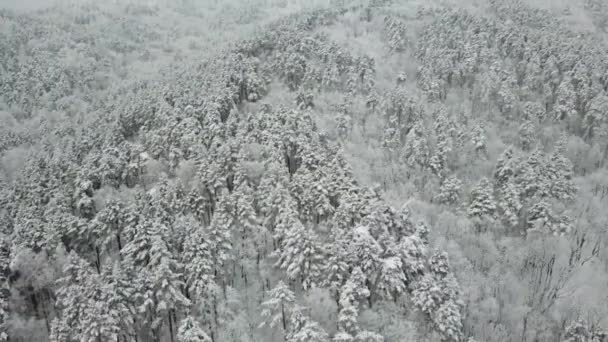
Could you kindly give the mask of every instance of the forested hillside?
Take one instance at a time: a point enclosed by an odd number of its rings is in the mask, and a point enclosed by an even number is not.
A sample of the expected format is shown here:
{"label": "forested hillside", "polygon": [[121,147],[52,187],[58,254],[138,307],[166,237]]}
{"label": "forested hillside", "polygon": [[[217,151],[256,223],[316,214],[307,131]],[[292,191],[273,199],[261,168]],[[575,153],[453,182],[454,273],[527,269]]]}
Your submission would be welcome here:
{"label": "forested hillside", "polygon": [[93,1],[41,3],[33,1],[11,2],[0,10],[0,341],[21,342],[164,342],[283,341],[287,342],[526,341],[607,342],[608,334],[608,6],[601,1],[497,0],[416,2],[404,0],[318,1]]}

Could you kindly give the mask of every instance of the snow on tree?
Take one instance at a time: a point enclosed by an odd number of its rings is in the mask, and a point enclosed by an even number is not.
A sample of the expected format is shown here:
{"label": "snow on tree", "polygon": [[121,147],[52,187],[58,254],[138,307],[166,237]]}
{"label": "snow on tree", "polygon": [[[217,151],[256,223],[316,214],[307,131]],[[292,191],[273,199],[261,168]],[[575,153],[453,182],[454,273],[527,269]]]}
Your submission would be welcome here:
{"label": "snow on tree", "polygon": [[496,165],[494,174],[494,178],[498,186],[501,186],[507,183],[514,175],[517,170],[517,163],[519,162],[518,158],[515,154],[513,147],[509,146],[503,152],[499,157]]}
{"label": "snow on tree", "polygon": [[231,214],[232,210],[229,205],[230,197],[226,190],[217,202],[210,225],[206,229],[206,235],[212,250],[214,270],[215,275],[221,280],[226,274],[225,269],[232,257],[232,252],[233,246],[232,235],[233,215]]}
{"label": "snow on tree", "polygon": [[[260,248],[263,243],[263,229],[260,223],[254,208],[254,197],[253,192],[247,183],[248,182],[244,182],[238,186],[233,195],[236,201],[235,206],[235,220],[234,225],[239,229],[240,241],[240,248],[241,252],[250,257],[254,257],[260,253]],[[251,242],[248,247],[246,241]]]}
{"label": "snow on tree", "polygon": [[572,84],[571,77],[564,77],[564,78],[557,89],[556,98],[555,115],[554,119],[557,120],[573,119],[577,116],[576,107],[576,93]]}
{"label": "snow on tree", "polygon": [[483,178],[471,191],[469,203],[468,207],[467,212],[470,217],[493,217],[495,213],[496,207],[495,200],[493,194],[493,188],[491,183],[487,178]]}
{"label": "snow on tree", "polygon": [[384,131],[382,145],[385,148],[389,150],[389,152],[394,153],[401,144],[401,129],[398,125],[398,119],[396,115],[391,115],[388,119]]}
{"label": "snow on tree", "polygon": [[565,201],[568,201],[573,199],[577,189],[572,179],[573,175],[573,166],[570,160],[564,155],[565,149],[565,137],[558,142],[554,151],[550,157],[546,167],[547,176],[551,182],[550,194],[555,198]]}
{"label": "snow on tree", "polygon": [[190,301],[182,294],[181,290],[183,283],[182,264],[175,260],[167,248],[166,243],[162,241],[160,236],[155,236],[152,241],[150,252],[151,256],[148,266],[150,272],[148,276],[149,286],[146,292],[141,295],[141,303],[140,310],[154,310],[154,319],[151,326],[156,329],[161,323],[162,317],[166,315],[169,321],[169,325],[173,324],[171,312],[177,309],[182,309],[190,305]]}
{"label": "snow on tree", "polygon": [[443,133],[439,133],[437,137],[436,149],[433,155],[429,160],[429,165],[434,174],[441,178],[443,178],[446,172],[447,164],[448,153],[450,153],[452,149],[450,145],[451,143],[450,139]]}
{"label": "snow on tree", "polygon": [[404,23],[396,17],[390,16],[384,17],[384,33],[387,44],[391,52],[402,52],[407,46],[407,31]]}
{"label": "snow on tree", "polygon": [[462,185],[462,182],[455,176],[450,176],[443,180],[438,193],[436,199],[439,203],[453,205],[457,203],[459,199]]}
{"label": "snow on tree", "polygon": [[98,212],[93,220],[89,223],[87,228],[91,231],[90,235],[96,239],[95,244],[109,251],[115,241],[118,252],[122,249],[124,242],[123,243],[122,231],[126,225],[127,215],[127,210],[121,202],[112,200],[107,203],[103,209]]}
{"label": "snow on tree", "polygon": [[178,328],[177,337],[177,342],[211,342],[211,339],[206,333],[199,322],[192,316],[188,316],[181,320]]}
{"label": "snow on tree", "polygon": [[446,253],[434,253],[429,259],[429,271],[423,276],[413,285],[412,298],[413,303],[424,313],[430,318],[434,327],[442,336],[442,340],[449,341],[460,341],[462,337],[462,319],[461,314],[463,304],[460,299],[460,291],[457,283],[450,271]]}
{"label": "snow on tree", "polygon": [[320,325],[312,320],[304,314],[304,308],[297,306],[292,311],[290,321],[289,331],[286,336],[286,342],[329,342],[329,336]]}
{"label": "snow on tree", "polygon": [[502,81],[496,95],[497,95],[497,104],[501,113],[506,114],[510,114],[516,106],[517,101],[517,97],[514,91],[516,81],[512,77],[508,77]]}
{"label": "snow on tree", "polygon": [[528,101],[523,103],[523,117],[528,120],[540,123],[546,119],[546,111],[544,107],[541,103]]}
{"label": "snow on tree", "polygon": [[403,269],[407,282],[410,283],[422,275],[425,269],[425,263],[427,251],[427,248],[422,239],[416,234],[412,234],[412,235],[405,237],[400,241],[398,249],[402,262]]}
{"label": "snow on tree", "polygon": [[572,219],[564,214],[560,215],[554,211],[552,206],[547,199],[541,198],[536,200],[528,210],[527,213],[527,232],[532,233],[536,232],[545,234],[560,235],[569,234],[572,230]]}
{"label": "snow on tree", "polygon": [[359,314],[358,305],[361,300],[366,298],[370,295],[369,291],[365,288],[363,283],[364,279],[362,279],[363,275],[360,269],[355,267],[351,276],[347,282],[343,286],[340,292],[339,305],[338,322],[337,320],[338,330],[331,341],[357,342],[370,341],[370,342],[383,341],[382,336],[372,332],[361,329],[357,320]]}
{"label": "snow on tree", "polygon": [[296,220],[286,233],[285,237],[282,241],[281,248],[272,254],[278,259],[275,265],[285,270],[289,279],[298,281],[306,291],[307,290],[317,285],[320,281],[323,266],[324,254],[317,236],[311,228],[307,228]]}
{"label": "snow on tree", "polygon": [[202,300],[210,293],[211,293],[216,285],[214,277],[214,260],[213,247],[208,238],[205,230],[201,227],[193,227],[190,237],[185,241],[184,250],[182,261],[184,265],[184,272],[187,288],[191,299],[195,302]]}
{"label": "snow on tree", "polygon": [[535,138],[536,133],[537,129],[532,122],[533,121],[527,120],[520,125],[518,133],[519,133],[519,141],[520,145],[523,150],[527,151],[531,149],[536,139]]}
{"label": "snow on tree", "polygon": [[487,140],[486,136],[485,131],[481,124],[478,123],[473,127],[470,138],[474,149],[478,154],[480,153],[485,154],[486,152],[486,146]]}
{"label": "snow on tree", "polygon": [[512,182],[508,182],[502,186],[502,187],[499,191],[499,199],[497,205],[505,219],[511,227],[517,226],[519,222],[519,215],[523,205],[521,202],[521,190],[518,185]]}
{"label": "snow on tree", "polygon": [[405,145],[403,149],[403,159],[411,166],[417,165],[421,167],[426,167],[428,162],[430,152],[429,151],[428,142],[426,138],[427,134],[422,122],[416,122],[407,135]]}
{"label": "snow on tree", "polygon": [[288,319],[293,307],[295,299],[295,295],[283,281],[279,281],[275,287],[268,293],[268,299],[261,304],[263,309],[261,315],[264,319],[260,326],[261,327],[268,325],[273,328],[281,323],[284,332],[288,333]]}
{"label": "snow on tree", "polygon": [[336,116],[335,120],[338,137],[343,140],[347,139],[351,129],[352,123],[352,117],[347,114],[349,113],[339,112]]}
{"label": "snow on tree", "polygon": [[376,291],[382,293],[385,297],[397,299],[406,289],[406,276],[403,269],[402,259],[398,256],[389,256],[382,259],[377,280],[375,281]]}
{"label": "snow on tree", "polygon": [[378,243],[370,233],[370,228],[365,226],[358,226],[352,233],[352,240],[349,246],[349,254],[353,264],[358,265],[367,280],[372,281],[376,275],[381,263],[381,249]]}
{"label": "snow on tree", "polygon": [[565,331],[563,336],[561,340],[565,342],[601,342],[608,338],[608,333],[604,331],[600,328],[598,326],[590,325],[581,320],[577,320],[572,322],[565,327]]}
{"label": "snow on tree", "polygon": [[327,287],[332,291],[339,295],[339,291],[341,287],[348,278],[349,272],[349,263],[347,249],[347,245],[348,241],[345,232],[341,229],[335,227],[332,233],[332,239],[326,244],[324,248],[326,255],[326,260],[323,266],[323,280],[321,283],[322,286]]}
{"label": "snow on tree", "polygon": [[605,92],[603,92],[592,99],[588,105],[588,110],[584,118],[583,122],[584,136],[588,138],[594,138],[600,133],[602,124],[605,125],[608,123],[608,115],[605,113],[608,113],[608,97]]}
{"label": "snow on tree", "polygon": [[357,291],[357,283],[350,280],[345,283],[340,292],[339,305],[340,308],[338,316],[338,330],[339,332],[337,336],[344,335],[339,338],[346,341],[357,333],[359,329],[357,321],[358,311],[357,307],[358,303],[357,293],[362,291]]}
{"label": "snow on tree", "polygon": [[432,314],[432,320],[435,322],[436,328],[442,336],[444,341],[461,341],[463,328],[461,312],[461,305],[456,304],[454,301],[447,301],[439,306]]}
{"label": "snow on tree", "polygon": [[126,329],[130,323],[131,308],[127,307],[129,292],[124,292],[125,288],[115,283],[107,283],[101,275],[93,273],[91,266],[73,252],[69,254],[63,277],[58,280],[59,288],[57,292],[57,306],[62,308],[61,315],[53,320],[50,337],[51,341],[64,341],[74,339],[90,342],[105,341],[114,341],[120,336],[127,333]]}

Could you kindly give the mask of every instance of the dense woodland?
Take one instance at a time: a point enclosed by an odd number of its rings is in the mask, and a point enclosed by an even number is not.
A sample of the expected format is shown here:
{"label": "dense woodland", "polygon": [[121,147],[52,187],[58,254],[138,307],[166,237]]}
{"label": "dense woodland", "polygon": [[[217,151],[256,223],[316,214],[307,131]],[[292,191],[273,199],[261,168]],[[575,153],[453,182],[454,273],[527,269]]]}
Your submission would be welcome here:
{"label": "dense woodland", "polygon": [[601,0],[553,1],[496,0],[427,2],[397,0],[297,2],[291,1],[85,1],[32,8],[0,8],[0,342],[221,342],[228,341],[343,342],[444,341],[448,342],[535,341],[608,342],[608,25],[608,5]]}

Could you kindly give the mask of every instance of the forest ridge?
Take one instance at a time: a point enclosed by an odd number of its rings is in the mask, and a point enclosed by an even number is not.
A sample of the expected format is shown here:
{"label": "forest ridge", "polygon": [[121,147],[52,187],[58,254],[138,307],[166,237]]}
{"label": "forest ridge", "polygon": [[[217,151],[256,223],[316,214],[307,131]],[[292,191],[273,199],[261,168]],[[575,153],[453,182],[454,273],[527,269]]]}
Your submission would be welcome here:
{"label": "forest ridge", "polygon": [[608,341],[608,4],[601,0],[552,1],[532,0],[408,1],[404,0],[310,1],[266,0],[200,1],[29,1],[0,3],[0,342],[222,342],[226,341],[315,342],[459,342]]}

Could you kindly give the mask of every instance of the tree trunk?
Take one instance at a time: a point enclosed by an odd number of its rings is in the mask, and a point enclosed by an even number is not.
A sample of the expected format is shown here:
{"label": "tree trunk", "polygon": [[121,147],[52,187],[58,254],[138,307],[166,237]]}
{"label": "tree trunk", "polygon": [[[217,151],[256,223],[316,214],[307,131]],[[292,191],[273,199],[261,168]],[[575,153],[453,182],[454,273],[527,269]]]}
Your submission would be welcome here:
{"label": "tree trunk", "polygon": [[96,265],[98,274],[101,274],[101,267],[100,254],[99,247],[95,246],[96,260]]}
{"label": "tree trunk", "polygon": [[[122,244],[120,236],[120,233],[116,233],[116,237],[119,251],[122,250]],[[120,252],[119,255],[120,257]]]}
{"label": "tree trunk", "polygon": [[285,313],[284,309],[284,305],[285,304],[281,303],[281,307],[282,321],[283,328],[286,333],[287,331],[287,327]]}
{"label": "tree trunk", "polygon": [[171,312],[170,310],[168,314],[169,328],[171,342],[174,342],[173,320],[172,317]]}

